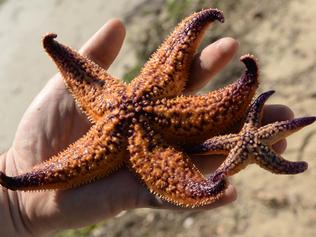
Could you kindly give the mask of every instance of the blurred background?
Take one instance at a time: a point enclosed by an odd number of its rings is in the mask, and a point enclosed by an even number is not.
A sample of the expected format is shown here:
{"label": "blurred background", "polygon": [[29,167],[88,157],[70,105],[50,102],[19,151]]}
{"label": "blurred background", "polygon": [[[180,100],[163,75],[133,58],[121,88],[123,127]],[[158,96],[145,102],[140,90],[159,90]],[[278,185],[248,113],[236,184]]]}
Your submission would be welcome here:
{"label": "blurred background", "polygon": [[[127,26],[127,37],[121,53],[110,69],[111,73],[127,81],[131,80],[149,56],[182,18],[189,15],[193,12],[208,7],[216,7],[224,11],[226,20],[225,24],[217,24],[207,33],[203,46],[223,36],[236,37],[240,42],[240,49],[233,62],[203,90],[207,91],[219,87],[237,78],[243,69],[238,59],[243,53],[252,53],[258,58],[261,69],[261,83],[259,91],[273,89],[277,91],[269,103],[280,103],[289,105],[295,112],[296,116],[316,114],[315,106],[316,94],[316,2],[312,0],[187,0],[180,1],[172,0],[83,0],[79,1],[45,0],[0,0],[0,42],[2,46],[0,58],[0,151],[5,151],[10,145],[20,118],[28,105],[49,79],[57,70],[41,48],[41,36],[47,32],[56,32],[61,42],[78,49],[93,33],[109,19],[115,17],[122,19]],[[231,205],[210,211],[200,212],[191,211],[177,212],[159,210],[141,209],[124,212],[117,217],[84,228],[59,232],[54,237],[85,236],[169,236],[186,237],[209,236],[308,237],[316,236],[316,130],[315,125],[291,137],[288,142],[288,148],[284,156],[293,160],[305,160],[309,162],[309,170],[303,174],[295,176],[276,176],[254,166],[233,177],[232,181],[239,191],[238,200]]]}

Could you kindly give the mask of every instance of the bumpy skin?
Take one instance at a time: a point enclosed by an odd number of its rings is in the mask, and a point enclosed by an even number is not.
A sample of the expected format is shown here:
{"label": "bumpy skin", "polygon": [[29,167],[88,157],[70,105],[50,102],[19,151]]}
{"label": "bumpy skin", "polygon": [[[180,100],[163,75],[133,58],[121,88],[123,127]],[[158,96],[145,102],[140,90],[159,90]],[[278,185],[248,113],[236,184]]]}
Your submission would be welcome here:
{"label": "bumpy skin", "polygon": [[194,53],[205,30],[212,21],[224,21],[222,12],[215,9],[207,9],[192,15],[184,20],[166,40],[144,67],[139,76],[128,86],[109,75],[106,71],[88,59],[54,40],[55,34],[47,34],[43,40],[44,48],[57,65],[69,90],[77,103],[87,115],[93,124],[87,134],[59,154],[36,166],[28,172],[14,177],[9,177],[0,172],[0,185],[13,190],[30,190],[65,189],[84,184],[108,175],[122,166],[128,166],[147,186],[149,190],[164,199],[178,205],[193,207],[212,203],[222,195],[227,185],[225,177],[219,174],[217,179],[204,177],[193,164],[185,153],[179,149],[179,145],[196,143],[202,139],[224,134],[233,127],[240,127],[258,84],[258,69],[254,58],[248,54],[240,59],[246,66],[246,70],[239,80],[228,86],[203,96],[185,97],[181,95],[186,83]]}
{"label": "bumpy skin", "polygon": [[261,94],[253,103],[250,107],[243,127],[239,133],[213,137],[201,144],[196,146],[191,147],[186,151],[193,154],[219,154],[226,155],[227,157],[221,166],[217,169],[212,177],[214,183],[215,181],[224,177],[233,175],[243,169],[249,164],[255,163],[267,170],[276,174],[297,174],[305,171],[308,166],[306,162],[297,162],[287,161],[278,154],[273,151],[272,145],[304,127],[312,123],[316,120],[316,117],[304,117],[291,120],[272,123],[261,127],[262,110],[265,102],[275,91],[268,91],[268,92]]}
{"label": "bumpy skin", "polygon": [[[253,97],[258,84],[256,80],[258,77],[258,69],[253,56],[249,55],[241,56],[241,60],[246,66],[246,70],[239,80],[221,89],[214,91],[202,96],[179,96],[172,99],[164,99],[156,101],[151,105],[145,107],[144,111],[148,112],[150,121],[153,127],[159,130],[164,139],[170,143],[180,145],[188,145],[197,144],[215,135],[224,134],[233,130],[239,130],[241,127],[244,117],[252,97]],[[162,127],[164,129],[158,129]]]}

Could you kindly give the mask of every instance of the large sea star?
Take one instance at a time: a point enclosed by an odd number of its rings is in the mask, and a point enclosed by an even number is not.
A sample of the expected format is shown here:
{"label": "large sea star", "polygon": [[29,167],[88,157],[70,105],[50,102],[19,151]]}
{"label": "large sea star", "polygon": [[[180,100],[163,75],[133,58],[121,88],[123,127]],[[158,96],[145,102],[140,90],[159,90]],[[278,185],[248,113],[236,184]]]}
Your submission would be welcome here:
{"label": "large sea star", "polygon": [[43,44],[45,49],[55,62],[61,73],[67,87],[80,107],[87,115],[93,124],[88,133],[59,154],[36,166],[29,172],[10,178],[0,171],[0,184],[12,190],[66,189],[87,183],[97,178],[106,176],[125,165],[143,181],[149,190],[162,198],[175,204],[192,207],[212,203],[222,195],[227,185],[224,174],[205,178],[181,149],[184,144],[195,145],[208,138],[228,133],[241,127],[249,106],[258,86],[258,69],[254,58],[248,54],[240,59],[246,65],[246,70],[239,80],[223,88],[202,96],[181,96],[182,92],[185,87],[194,53],[208,25],[215,20],[224,22],[222,11],[214,9],[207,9],[194,14],[182,21],[146,64],[139,75],[128,86],[114,78],[96,64],[55,40],[56,35],[50,33],[44,37]]}

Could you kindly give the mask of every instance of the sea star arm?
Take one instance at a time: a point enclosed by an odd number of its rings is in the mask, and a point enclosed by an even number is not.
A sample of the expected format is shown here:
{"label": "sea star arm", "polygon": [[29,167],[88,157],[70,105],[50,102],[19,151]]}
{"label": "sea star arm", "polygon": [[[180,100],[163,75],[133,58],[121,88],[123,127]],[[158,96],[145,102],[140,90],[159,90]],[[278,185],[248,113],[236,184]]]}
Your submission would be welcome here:
{"label": "sea star arm", "polygon": [[216,170],[213,176],[214,181],[216,181],[218,175],[223,175],[231,176],[237,173],[249,165],[255,163],[266,170],[276,174],[297,174],[305,171],[308,166],[306,162],[302,161],[295,162],[286,160],[279,155],[274,152],[270,147],[260,144],[255,151],[250,151],[243,146],[236,146],[232,149],[227,157],[220,167]]}
{"label": "sea star arm", "polygon": [[185,154],[170,146],[166,146],[161,142],[159,137],[146,125],[135,124],[133,133],[129,139],[129,144],[128,148],[130,155],[129,165],[133,171],[137,174],[146,185],[150,191],[163,199],[178,205],[192,207],[208,204],[213,202],[221,196],[226,187],[226,179],[220,179],[216,182],[212,182],[211,179],[205,179],[202,175]]}
{"label": "sea star arm", "polygon": [[265,103],[271,95],[275,93],[276,92],[272,90],[261,94],[252,104],[249,109],[247,115],[245,122],[246,125],[252,127],[257,127],[257,128],[261,126],[261,122],[263,113],[263,108]]}
{"label": "sea star arm", "polygon": [[229,132],[236,131],[241,128],[241,123],[244,119],[246,113],[257,88],[258,84],[258,68],[254,56],[246,55],[240,58],[247,68],[239,80],[219,90],[211,92],[206,95],[200,96],[192,96],[188,97],[184,96],[178,97],[174,99],[163,99],[157,102],[154,106],[150,105],[145,107],[144,111],[148,113],[154,127],[165,128],[159,132],[170,142],[174,144],[174,140],[178,143],[193,144],[199,143],[210,137]]}
{"label": "sea star arm", "polygon": [[96,122],[98,121],[109,112],[113,110],[119,102],[119,100],[125,93],[126,87],[122,82],[108,74],[105,70],[95,63],[68,47],[61,44],[54,39],[57,35],[50,33],[43,37],[43,47],[56,64],[63,78],[65,83],[78,105],[87,115],[92,122]]}
{"label": "sea star arm", "polygon": [[298,118],[291,120],[275,122],[276,123],[269,124],[260,128],[259,128],[258,132],[259,138],[264,144],[269,144],[269,145],[273,144],[282,139],[303,128],[304,127],[312,124],[316,119],[315,115],[310,117],[306,117]]}
{"label": "sea star arm", "polygon": [[184,148],[185,152],[196,155],[228,155],[229,151],[236,145],[240,137],[235,134],[227,134],[229,135],[225,135],[213,137],[198,145],[192,146],[185,146]]}
{"label": "sea star arm", "polygon": [[249,159],[249,153],[245,147],[241,145],[236,144],[230,151],[228,155],[224,161],[216,170],[213,175],[214,182],[215,181],[221,176],[224,174],[226,176],[231,176],[243,169],[248,165],[252,163],[252,159]]}
{"label": "sea star arm", "polygon": [[199,44],[208,25],[216,20],[222,22],[225,20],[222,12],[216,9],[205,9],[190,16],[182,21],[175,30],[165,41],[157,51],[153,54],[151,58],[146,64],[138,77],[131,82],[132,96],[135,98],[147,97],[154,98],[172,97],[180,94],[184,89],[188,76],[192,59],[193,59],[194,53]]}
{"label": "sea star arm", "polygon": [[243,130],[251,129],[254,128],[258,129],[257,135],[259,139],[262,143],[271,145],[282,139],[283,139],[295,132],[312,123],[315,121],[316,117],[312,116],[313,117],[304,117],[291,120],[284,121],[280,121],[260,127],[261,125],[262,113],[264,104],[267,100],[275,91],[267,91],[269,92],[262,93],[253,103],[250,107],[247,116]]}
{"label": "sea star arm", "polygon": [[127,143],[123,140],[120,122],[115,122],[103,123],[94,125],[86,135],[71,145],[64,151],[46,161],[35,166],[31,171],[11,178],[0,171],[0,184],[5,187],[12,190],[33,190],[56,189],[66,189],[90,182],[98,178],[104,177],[122,166],[126,156],[123,147]]}
{"label": "sea star arm", "polygon": [[308,165],[306,162],[302,161],[290,161],[286,160],[269,148],[269,147],[262,144],[257,150],[254,157],[254,162],[258,164],[261,167],[273,173],[278,174],[296,174],[304,172],[307,169]]}

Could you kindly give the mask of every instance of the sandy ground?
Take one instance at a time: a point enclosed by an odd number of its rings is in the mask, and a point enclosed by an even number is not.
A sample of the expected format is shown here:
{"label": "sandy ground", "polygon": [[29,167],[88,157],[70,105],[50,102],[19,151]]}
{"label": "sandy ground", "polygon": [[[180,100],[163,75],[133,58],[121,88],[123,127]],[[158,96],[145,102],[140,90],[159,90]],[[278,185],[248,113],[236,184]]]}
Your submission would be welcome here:
{"label": "sandy ground", "polygon": [[[287,177],[275,176],[254,166],[235,176],[233,182],[239,190],[239,198],[234,204],[209,212],[192,212],[178,213],[163,211],[139,210],[129,212],[117,218],[107,221],[104,226],[93,232],[90,236],[217,236],[302,237],[316,237],[316,158],[316,127],[315,125],[289,138],[289,148],[284,155],[287,159],[298,160],[303,159],[309,162],[309,170],[302,175]],[[37,0],[25,1],[11,0],[0,6],[0,42],[3,47],[0,58],[0,119],[1,125],[0,136],[1,142],[0,147],[1,151],[8,147],[14,135],[14,131],[23,112],[36,94],[55,71],[54,66],[43,52],[40,43],[41,35],[47,31],[58,32],[61,41],[77,48],[109,18],[122,16],[132,10],[140,1],[117,0],[113,1],[80,1],[80,5],[73,1],[65,1],[55,0],[45,1]],[[316,2],[312,0],[292,0],[279,9],[273,9],[271,14],[253,30],[246,33],[246,38],[253,43],[262,68],[261,75],[262,83],[260,91],[271,89],[277,90],[277,94],[271,99],[271,103],[283,103],[291,106],[297,116],[316,114],[315,106],[316,90],[316,17]],[[133,57],[132,51],[127,44],[121,56],[110,70],[119,77],[123,68]],[[245,12],[245,21],[250,20]],[[267,5],[270,1],[263,1]]]}

